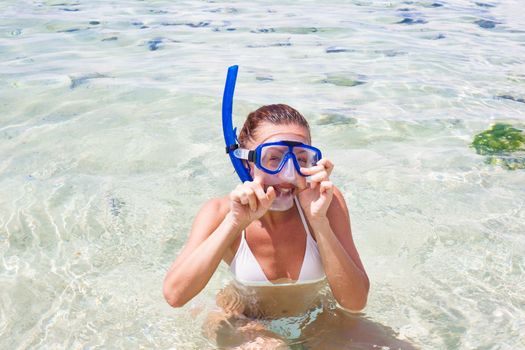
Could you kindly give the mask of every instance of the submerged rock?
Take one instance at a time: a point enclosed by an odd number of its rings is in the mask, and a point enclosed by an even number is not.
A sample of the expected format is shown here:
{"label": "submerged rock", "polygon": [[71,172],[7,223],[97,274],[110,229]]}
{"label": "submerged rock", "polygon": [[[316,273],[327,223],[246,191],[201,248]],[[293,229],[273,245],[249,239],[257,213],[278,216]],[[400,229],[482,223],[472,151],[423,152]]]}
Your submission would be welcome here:
{"label": "submerged rock", "polygon": [[162,43],[162,39],[160,38],[156,38],[147,42],[148,47],[150,51],[155,51],[160,48]]}
{"label": "submerged rock", "polygon": [[76,32],[82,30],[79,28],[72,28],[68,29],[62,30],[57,31],[57,33],[69,33]]}
{"label": "submerged rock", "polygon": [[524,103],[525,103],[525,99],[521,98],[517,98],[511,95],[498,95],[497,98],[501,99],[505,99],[517,102]]}
{"label": "submerged rock", "polygon": [[384,50],[375,50],[374,52],[378,54],[381,54],[387,57],[393,57],[407,54],[407,52],[399,51],[391,49],[386,49]]}
{"label": "submerged rock", "polygon": [[149,12],[153,14],[166,14],[169,12],[165,10],[154,9],[150,9]]}
{"label": "submerged rock", "polygon": [[259,81],[272,81],[274,80],[273,77],[269,76],[256,76],[256,80]]}
{"label": "submerged rock", "polygon": [[70,89],[73,89],[85,83],[90,80],[100,78],[107,78],[108,76],[98,73],[92,73],[84,75],[75,77],[76,76],[70,76],[71,83],[70,85]]}
{"label": "submerged rock", "polygon": [[475,136],[471,146],[475,148],[478,154],[489,156],[485,161],[487,164],[498,165],[510,170],[525,169],[525,133],[521,130],[516,128],[509,124],[501,123],[495,123],[490,129],[480,133]]}
{"label": "submerged rock", "polygon": [[341,86],[350,87],[366,84],[366,82],[361,80],[356,80],[342,76],[329,76],[325,79],[323,79],[319,82],[327,84],[332,84],[337,86]]}
{"label": "submerged rock", "polygon": [[253,30],[249,31],[252,33],[274,33],[275,31],[275,29],[273,28],[262,28]]}
{"label": "submerged rock", "polygon": [[122,209],[126,203],[122,200],[118,198],[112,197],[108,199],[110,212],[114,217],[116,217],[120,215],[122,211]]}
{"label": "submerged rock", "polygon": [[492,8],[496,6],[495,5],[487,3],[477,2],[475,2],[476,5],[480,7],[488,8]]}
{"label": "submerged rock", "polygon": [[193,28],[200,28],[207,27],[212,23],[208,21],[202,21],[197,23],[187,22],[162,22],[161,25],[164,26],[187,26]]}
{"label": "submerged rock", "polygon": [[440,33],[440,34],[437,35],[430,38],[432,40],[438,40],[446,38],[446,36],[445,35]]}
{"label": "submerged rock", "polygon": [[342,47],[332,46],[334,47],[330,47],[326,48],[325,52],[328,53],[337,53],[348,52],[352,52],[356,50],[349,49]]}
{"label": "submerged rock", "polygon": [[202,22],[194,23],[185,23],[185,25],[190,27],[193,28],[200,28],[207,27],[211,24],[210,23],[209,21],[200,21]]}
{"label": "submerged rock", "polygon": [[418,24],[426,24],[427,22],[426,20],[422,19],[417,19],[409,18],[408,17],[396,23],[399,24],[405,24],[409,25]]}
{"label": "submerged rock", "polygon": [[315,27],[283,27],[281,28],[275,28],[275,32],[294,34],[306,34],[315,33],[319,31],[319,29]]}
{"label": "submerged rock", "polygon": [[486,29],[490,29],[495,28],[495,26],[499,23],[494,21],[488,20],[479,20],[474,22],[476,24],[482,28]]}
{"label": "submerged rock", "polygon": [[292,46],[292,43],[286,42],[279,42],[272,44],[269,46],[278,47],[283,47]]}
{"label": "submerged rock", "polygon": [[354,125],[358,122],[356,118],[348,116],[343,114],[337,113],[327,113],[321,115],[316,124],[321,125]]}

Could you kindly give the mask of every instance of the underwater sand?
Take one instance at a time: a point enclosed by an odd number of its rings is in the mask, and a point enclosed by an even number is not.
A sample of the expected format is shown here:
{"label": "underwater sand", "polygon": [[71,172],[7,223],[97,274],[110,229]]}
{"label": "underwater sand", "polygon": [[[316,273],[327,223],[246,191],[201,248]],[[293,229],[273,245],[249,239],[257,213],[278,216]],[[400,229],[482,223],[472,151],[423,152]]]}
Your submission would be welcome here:
{"label": "underwater sand", "polygon": [[183,309],[171,309],[162,298],[161,287],[165,271],[183,245],[195,213],[207,198],[227,194],[238,182],[224,152],[220,116],[222,91],[228,65],[240,64],[234,107],[235,124],[240,125],[247,113],[261,105],[282,102],[298,108],[311,122],[314,143],[336,166],[331,180],[344,192],[351,215],[354,239],[372,284],[365,318],[390,329],[422,349],[516,349],[525,347],[525,172],[487,164],[469,145],[475,135],[499,120],[525,129],[525,14],[522,1],[357,1],[276,1],[272,2],[136,1],[2,0],[0,4],[0,349],[156,348],[161,349],[194,349],[211,347],[199,331],[205,315],[214,307],[214,294],[232,278],[222,264],[204,291]]}

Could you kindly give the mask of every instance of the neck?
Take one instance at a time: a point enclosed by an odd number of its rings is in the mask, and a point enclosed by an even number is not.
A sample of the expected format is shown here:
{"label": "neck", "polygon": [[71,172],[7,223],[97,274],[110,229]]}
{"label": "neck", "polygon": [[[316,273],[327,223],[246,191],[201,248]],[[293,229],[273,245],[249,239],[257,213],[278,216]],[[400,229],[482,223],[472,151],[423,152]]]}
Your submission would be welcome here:
{"label": "neck", "polygon": [[293,217],[293,211],[296,210],[295,207],[296,204],[294,200],[294,205],[289,209],[285,211],[276,211],[268,210],[260,219],[261,225],[267,228],[269,232],[274,232],[276,228],[280,226],[285,222],[289,220]]}

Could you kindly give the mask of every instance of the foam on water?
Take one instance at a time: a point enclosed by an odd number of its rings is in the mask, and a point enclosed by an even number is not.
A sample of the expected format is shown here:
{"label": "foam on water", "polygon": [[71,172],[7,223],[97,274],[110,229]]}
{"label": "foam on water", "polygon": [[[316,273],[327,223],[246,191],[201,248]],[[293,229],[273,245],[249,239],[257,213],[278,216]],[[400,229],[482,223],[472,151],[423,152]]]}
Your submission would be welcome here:
{"label": "foam on water", "polygon": [[163,300],[161,289],[164,273],[183,245],[195,213],[207,198],[228,193],[238,182],[223,150],[219,117],[221,94],[228,65],[240,64],[234,110],[237,125],[248,112],[263,104],[283,102],[300,109],[311,122],[314,142],[336,165],[332,179],[345,194],[351,215],[354,238],[372,283],[366,317],[426,349],[461,348],[525,348],[525,172],[489,165],[469,146],[475,134],[502,120],[525,130],[525,17],[520,1],[315,1],[243,2],[103,1],[5,0],[0,3],[0,311],[0,345],[1,349],[102,347],[107,348],[201,348],[210,346],[200,332],[207,311],[214,307],[214,296],[230,278],[223,264],[204,291],[182,310],[171,310]]}

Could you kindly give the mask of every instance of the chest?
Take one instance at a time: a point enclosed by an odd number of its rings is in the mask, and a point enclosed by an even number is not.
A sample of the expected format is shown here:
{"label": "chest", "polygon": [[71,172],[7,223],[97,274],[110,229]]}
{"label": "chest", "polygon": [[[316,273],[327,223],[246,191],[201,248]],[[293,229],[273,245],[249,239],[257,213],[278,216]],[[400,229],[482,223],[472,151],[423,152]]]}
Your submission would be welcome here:
{"label": "chest", "polygon": [[299,217],[284,224],[270,232],[264,227],[255,223],[249,226],[245,232],[245,238],[249,248],[266,276],[270,281],[289,280],[297,280],[300,274],[306,250],[307,240],[307,234],[303,225]]}

